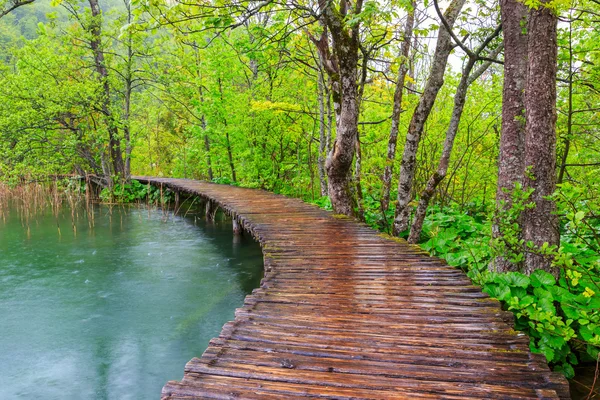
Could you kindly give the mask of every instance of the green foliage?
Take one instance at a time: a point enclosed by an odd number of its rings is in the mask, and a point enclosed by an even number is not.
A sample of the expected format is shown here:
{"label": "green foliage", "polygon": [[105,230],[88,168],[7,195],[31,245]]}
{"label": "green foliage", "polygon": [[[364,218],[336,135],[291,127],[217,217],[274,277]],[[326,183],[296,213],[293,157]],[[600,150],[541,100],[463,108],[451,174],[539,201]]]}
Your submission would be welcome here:
{"label": "green foliage", "polygon": [[[191,178],[263,189],[307,200],[331,210],[329,198],[321,196],[318,165],[320,141],[319,67],[312,38],[319,38],[323,27],[303,15],[268,1],[245,23],[228,30],[247,11],[244,4],[220,0],[207,4],[136,0],[130,1],[131,16],[121,0],[102,0],[102,44],[109,78],[99,81],[90,47],[88,4],[74,0],[52,1],[36,0],[35,6],[23,7],[0,19],[0,180],[16,184],[50,174],[87,173],[107,174],[108,129],[115,126],[125,149],[125,127],[130,135],[132,174]],[[577,360],[597,353],[597,321],[599,230],[598,154],[600,117],[600,50],[600,34],[596,26],[597,4],[584,3],[559,25],[558,148],[559,170],[564,171],[564,182],[554,198],[561,223],[561,246],[536,248],[522,241],[518,216],[529,207],[529,193],[518,185],[512,193],[511,206],[492,216],[486,211],[495,199],[502,88],[502,67],[494,66],[471,86],[446,178],[442,181],[423,227],[422,248],[467,271],[470,277],[517,315],[518,327],[532,335],[532,350],[544,353],[554,366],[569,375]],[[381,176],[386,163],[396,74],[401,62],[397,53],[400,26],[412,1],[386,2],[367,1],[359,14],[347,9],[345,28],[360,26],[361,49],[370,57],[360,110],[360,120],[362,208],[367,225],[389,232],[394,215],[393,198],[388,210],[380,210]],[[461,76],[450,68],[421,138],[414,191],[419,194],[436,167],[453,105],[454,89]],[[403,100],[393,177],[397,179],[404,136],[423,87],[434,48],[421,38],[433,36],[439,25],[422,23],[414,30],[421,47],[411,55],[411,73]],[[519,266],[528,250],[550,258],[562,274],[556,283],[539,271],[526,278],[517,271],[504,276],[488,270],[499,254]],[[166,203],[173,197],[171,192],[117,180],[101,194],[104,202],[139,202]],[[478,0],[477,7],[464,12],[456,31],[476,44],[498,22],[497,6]],[[335,141],[335,111],[331,104],[331,83],[326,81],[323,120],[332,119],[329,146]],[[108,110],[113,118],[106,120],[104,83],[111,89]],[[553,8],[562,12],[568,1],[550,1]],[[492,238],[492,222],[496,223],[503,237]],[[128,84],[131,88],[130,108],[125,107]],[[480,24],[466,23],[475,14]],[[526,4],[536,8],[541,2],[530,0]]]}
{"label": "green foliage", "polygon": [[238,186],[239,184],[233,181],[228,177],[216,177],[218,178],[213,178],[213,180],[211,182],[219,184],[223,184],[228,185]]}
{"label": "green foliage", "polygon": [[331,202],[328,196],[324,196],[316,199],[311,203],[315,204],[321,208],[331,211],[333,209],[332,206]]}
{"label": "green foliage", "polygon": [[[600,220],[594,217],[598,207],[597,202],[589,201],[597,187],[583,188],[564,183],[553,197],[558,204],[558,213],[562,216],[562,239],[560,247],[544,246],[537,248],[518,239],[520,231],[516,221],[521,211],[530,206],[528,202],[529,193],[517,186],[512,193],[513,206],[493,216],[503,229],[504,237],[491,239],[491,217],[482,223],[482,214],[470,215],[457,208],[446,208],[443,213],[435,207],[426,220],[425,231],[430,238],[420,245],[426,250],[445,259],[451,264],[465,269],[469,277],[493,298],[500,300],[506,309],[512,311],[516,317],[516,329],[526,332],[530,338],[530,347],[533,352],[544,354],[555,370],[562,371],[569,379],[574,373],[573,366],[582,361],[596,360],[600,349],[600,263],[599,244]],[[497,256],[508,256],[517,263],[522,260],[524,251],[536,252],[552,259],[554,267],[560,270],[560,277],[557,281],[552,274],[539,269],[528,276],[518,272],[497,273],[493,269],[493,263]]]}
{"label": "green foliage", "polygon": [[455,206],[447,207],[443,209],[438,206],[433,206],[430,213],[423,226],[423,230],[426,240],[421,246],[433,255],[444,257],[450,265],[461,267],[468,265],[484,266],[489,258],[488,246],[490,225],[484,218],[484,214],[477,211],[469,213]]}
{"label": "green foliage", "polygon": [[145,202],[151,204],[166,204],[172,201],[174,196],[173,192],[168,189],[163,189],[154,186],[141,184],[139,181],[133,180],[129,183],[114,183],[112,188],[104,188],[100,194],[100,198],[103,202],[110,203],[122,203]]}
{"label": "green foliage", "polygon": [[516,181],[514,189],[511,192],[511,205],[509,208],[505,202],[501,202],[497,210],[495,210],[494,220],[501,235],[492,239],[491,246],[495,249],[495,253],[514,264],[518,265],[524,261],[524,254],[523,250],[524,242],[521,238],[521,234],[520,215],[527,209],[533,208],[534,204],[528,201],[534,189],[523,189],[522,184]]}

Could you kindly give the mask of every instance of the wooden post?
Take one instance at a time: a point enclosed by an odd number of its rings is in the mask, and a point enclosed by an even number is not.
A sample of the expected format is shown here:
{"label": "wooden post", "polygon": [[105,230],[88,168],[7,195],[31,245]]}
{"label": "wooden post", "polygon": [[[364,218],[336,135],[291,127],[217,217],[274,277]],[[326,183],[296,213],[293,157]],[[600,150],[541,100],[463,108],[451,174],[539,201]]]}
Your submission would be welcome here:
{"label": "wooden post", "polygon": [[214,215],[212,211],[213,205],[211,201],[207,199],[206,203],[205,212],[205,216],[208,221],[214,220]]}
{"label": "wooden post", "polygon": [[205,211],[205,216],[208,221],[214,221],[218,207],[213,201],[207,199]]}
{"label": "wooden post", "polygon": [[233,228],[233,232],[235,236],[241,236],[243,230],[241,225],[235,217],[232,220]]}

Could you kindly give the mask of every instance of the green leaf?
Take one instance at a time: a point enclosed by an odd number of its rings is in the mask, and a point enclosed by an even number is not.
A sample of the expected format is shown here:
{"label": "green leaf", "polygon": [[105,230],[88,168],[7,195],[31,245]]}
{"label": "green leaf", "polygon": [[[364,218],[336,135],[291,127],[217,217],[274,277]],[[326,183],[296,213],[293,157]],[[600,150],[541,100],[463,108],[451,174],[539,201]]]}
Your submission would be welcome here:
{"label": "green leaf", "polygon": [[582,338],[586,341],[590,341],[594,336],[594,334],[592,330],[591,331],[588,325],[585,325],[580,328],[579,332]]}
{"label": "green leaf", "polygon": [[541,339],[541,342],[550,347],[555,349],[559,349],[564,345],[566,344],[565,339],[561,336],[550,334],[544,334]]}
{"label": "green leaf", "polygon": [[488,294],[493,298],[500,300],[509,300],[511,293],[510,288],[504,285],[499,285],[491,283],[485,285],[483,291]]}
{"label": "green leaf", "polygon": [[496,277],[495,282],[502,283],[508,286],[514,286],[518,287],[527,288],[530,284],[530,279],[525,275],[521,273],[517,272],[509,272],[504,274],[500,274]]}
{"label": "green leaf", "polygon": [[539,348],[540,352],[545,356],[548,362],[552,362],[554,358],[555,354],[555,352],[552,348],[547,345],[543,343],[539,345]]}
{"label": "green leaf", "polygon": [[527,291],[525,288],[519,287],[512,287],[510,288],[512,297],[516,297],[521,299],[527,296]]}
{"label": "green leaf", "polygon": [[531,281],[531,285],[537,288],[543,285],[548,285],[546,286],[554,285],[556,282],[554,276],[547,272],[542,270],[535,270],[530,276]]}
{"label": "green leaf", "polygon": [[565,376],[565,377],[569,379],[574,377],[575,376],[575,372],[573,368],[570,364],[566,363],[563,363],[561,366],[561,370],[562,370]]}

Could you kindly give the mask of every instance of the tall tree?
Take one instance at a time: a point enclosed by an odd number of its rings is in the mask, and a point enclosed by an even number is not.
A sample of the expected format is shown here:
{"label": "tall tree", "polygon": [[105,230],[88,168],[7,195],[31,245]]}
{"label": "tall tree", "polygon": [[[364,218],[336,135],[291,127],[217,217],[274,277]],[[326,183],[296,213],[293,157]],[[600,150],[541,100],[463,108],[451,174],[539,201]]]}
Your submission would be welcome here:
{"label": "tall tree", "polygon": [[318,62],[319,67],[317,73],[317,84],[319,111],[319,153],[317,162],[318,164],[318,170],[320,186],[320,192],[321,196],[327,196],[327,186],[325,162],[326,158],[327,142],[326,134],[327,128],[326,122],[325,101],[326,85],[324,73],[320,59]]}
{"label": "tall tree", "polygon": [[[444,75],[449,54],[454,49],[450,33],[444,24],[440,24],[435,52],[430,72],[423,93],[420,97],[419,102],[414,112],[407,132],[400,172],[398,187],[398,195],[393,230],[394,235],[398,235],[399,233],[408,229],[410,210],[409,204],[413,190],[413,182],[417,164],[416,159],[422,132],[426,122],[435,102],[438,93],[444,82]],[[445,11],[444,16],[450,30],[454,24],[466,0],[453,0]]]}
{"label": "tall tree", "polygon": [[[498,179],[496,197],[497,208],[507,209],[511,208],[511,195],[516,183],[523,183],[524,154],[525,138],[525,113],[524,96],[527,72],[528,37],[526,28],[529,12],[528,7],[518,0],[501,0],[500,5],[504,39],[504,78],[502,106],[502,124],[500,140],[498,164]],[[506,258],[498,257],[492,267],[501,272],[521,269],[519,265],[513,264]],[[494,237],[498,238],[503,235],[496,220],[493,226]]]}
{"label": "tall tree", "polygon": [[[131,117],[132,95],[135,81],[133,67],[134,69],[134,56],[135,56],[132,30],[128,29],[125,33],[125,37],[124,44],[126,49],[126,53],[124,57],[124,71],[122,75],[124,83],[123,96],[123,114],[122,118],[123,126],[123,137],[125,141],[125,157],[123,169],[123,177],[127,179],[131,176],[131,161],[132,149],[131,126]],[[126,20],[128,25],[133,24],[132,3],[128,0],[124,0],[124,4],[126,11]]]}
{"label": "tall tree", "polygon": [[[354,205],[351,187],[351,171],[358,131],[359,106],[358,97],[357,72],[359,55],[360,25],[360,14],[362,10],[363,0],[358,0],[353,4],[345,0],[341,0],[337,6],[332,2],[320,0],[319,5],[324,23],[332,38],[332,57],[328,57],[323,46],[318,47],[323,61],[330,76],[338,88],[338,94],[334,93],[334,105],[338,107],[336,114],[336,137],[326,161],[326,167],[328,179],[328,192],[334,211],[339,214],[354,215]],[[321,40],[326,39],[323,35]]]}
{"label": "tall tree", "polygon": [[[531,199],[536,206],[525,210],[523,217],[523,237],[526,242],[532,242],[537,246],[547,243],[551,245],[558,245],[559,241],[558,221],[555,212],[555,203],[547,198],[555,191],[556,183],[556,86],[557,64],[557,17],[554,11],[549,5],[550,0],[545,0],[536,8],[532,9],[528,29],[529,36],[528,47],[528,76],[525,92],[525,143],[524,178],[526,187],[533,189]],[[525,263],[525,273],[530,273],[538,269],[544,269],[558,276],[558,271],[553,270],[549,259],[534,252],[526,252]]]}
{"label": "tall tree", "polygon": [[[98,0],[89,0],[91,12],[91,21],[89,25],[90,41],[90,45],[94,58],[94,63],[99,80],[103,87],[102,110],[109,138],[109,151],[111,167],[110,175],[117,175],[125,179],[130,179],[125,173],[125,167],[117,123],[111,105],[111,92],[108,69],[105,62],[105,56],[102,41],[102,12],[99,6]],[[108,182],[110,185],[110,178]]]}
{"label": "tall tree", "polygon": [[395,157],[400,118],[402,108],[403,94],[406,76],[410,65],[409,59],[413,29],[415,22],[415,11],[416,3],[414,0],[411,5],[412,9],[409,11],[405,25],[403,36],[403,40],[400,52],[400,63],[393,101],[391,125],[388,143],[386,162],[382,179],[382,185],[381,208],[384,219],[387,226],[387,220],[384,213],[388,210],[390,199],[390,192],[393,169],[393,164]]}

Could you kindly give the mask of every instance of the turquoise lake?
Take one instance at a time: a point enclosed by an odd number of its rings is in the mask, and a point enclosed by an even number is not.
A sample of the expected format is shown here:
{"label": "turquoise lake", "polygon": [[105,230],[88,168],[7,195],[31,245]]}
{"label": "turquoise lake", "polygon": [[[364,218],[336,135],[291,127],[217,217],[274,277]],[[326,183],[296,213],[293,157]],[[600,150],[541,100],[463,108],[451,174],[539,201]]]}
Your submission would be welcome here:
{"label": "turquoise lake", "polygon": [[185,363],[195,356],[200,356],[212,338],[218,335],[223,324],[233,318],[235,309],[243,304],[244,297],[259,285],[263,270],[262,254],[259,245],[247,236],[234,239],[230,221],[208,223],[191,213],[185,217],[146,207],[120,207],[94,206],[94,227],[89,224],[84,209],[78,210],[74,232],[70,210],[62,209],[58,218],[49,211],[24,223],[15,209],[9,209],[0,225],[0,399],[97,399],[134,400],[159,399],[161,389],[167,380],[181,380]]}

